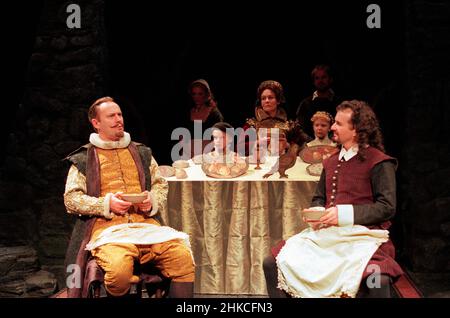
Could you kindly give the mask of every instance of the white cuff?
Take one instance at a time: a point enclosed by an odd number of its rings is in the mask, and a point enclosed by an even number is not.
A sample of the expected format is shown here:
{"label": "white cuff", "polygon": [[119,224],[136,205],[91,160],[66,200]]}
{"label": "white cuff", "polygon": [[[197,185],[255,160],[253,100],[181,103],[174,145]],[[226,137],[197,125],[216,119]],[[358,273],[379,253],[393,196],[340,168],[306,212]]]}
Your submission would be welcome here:
{"label": "white cuff", "polygon": [[112,193],[107,193],[104,198],[103,207],[104,205],[103,216],[108,219],[112,219],[113,215],[110,210],[110,199],[112,195]]}
{"label": "white cuff", "polygon": [[337,205],[338,213],[338,225],[341,226],[346,226],[353,225],[354,223],[354,212],[353,205],[349,204],[344,204],[342,205]]}
{"label": "white cuff", "polygon": [[156,197],[157,196],[153,194],[155,193],[149,192],[151,200],[152,206],[149,216],[154,216],[158,211],[158,201]]}

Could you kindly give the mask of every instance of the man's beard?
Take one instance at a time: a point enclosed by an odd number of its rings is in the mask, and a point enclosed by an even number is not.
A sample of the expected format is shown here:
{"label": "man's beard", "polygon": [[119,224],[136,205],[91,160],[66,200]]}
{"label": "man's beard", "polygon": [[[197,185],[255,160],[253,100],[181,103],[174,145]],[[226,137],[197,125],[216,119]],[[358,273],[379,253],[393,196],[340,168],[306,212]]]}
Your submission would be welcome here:
{"label": "man's beard", "polygon": [[119,138],[125,137],[124,136],[124,131],[119,131],[115,133],[115,136]]}

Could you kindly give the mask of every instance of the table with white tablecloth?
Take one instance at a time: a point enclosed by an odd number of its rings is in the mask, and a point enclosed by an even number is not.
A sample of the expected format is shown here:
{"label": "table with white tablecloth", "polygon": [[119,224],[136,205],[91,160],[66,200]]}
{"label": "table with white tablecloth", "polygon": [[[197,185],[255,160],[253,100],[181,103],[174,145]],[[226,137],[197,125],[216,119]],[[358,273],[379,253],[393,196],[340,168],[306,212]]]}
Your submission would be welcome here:
{"label": "table with white tablecloth", "polygon": [[188,179],[167,178],[169,185],[169,190],[167,203],[160,213],[166,224],[189,235],[196,264],[195,292],[203,294],[234,294],[263,295],[267,294],[262,264],[264,257],[270,253],[270,248],[282,239],[286,239],[302,230],[306,225],[301,218],[301,210],[309,206],[318,181],[319,177],[309,175],[306,171],[307,164],[298,157],[295,166],[285,171],[288,179],[280,179],[278,172],[266,179],[261,176],[267,173],[276,161],[276,157],[269,157],[265,163],[261,165],[262,170],[255,170],[255,165],[251,164],[246,174],[232,179],[217,179],[206,176],[200,166],[190,161],[190,167],[186,168]]}

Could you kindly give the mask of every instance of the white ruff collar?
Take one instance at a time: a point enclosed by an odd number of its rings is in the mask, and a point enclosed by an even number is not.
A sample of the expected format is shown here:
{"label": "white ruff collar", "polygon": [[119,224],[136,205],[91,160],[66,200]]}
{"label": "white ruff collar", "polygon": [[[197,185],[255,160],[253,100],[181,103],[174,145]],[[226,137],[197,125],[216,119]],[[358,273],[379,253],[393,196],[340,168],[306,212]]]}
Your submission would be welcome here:
{"label": "white ruff collar", "polygon": [[120,139],[117,141],[103,141],[97,133],[91,133],[90,137],[89,139],[90,143],[99,148],[106,149],[111,149],[126,148],[130,144],[131,140],[129,133],[125,132],[124,131],[124,136]]}

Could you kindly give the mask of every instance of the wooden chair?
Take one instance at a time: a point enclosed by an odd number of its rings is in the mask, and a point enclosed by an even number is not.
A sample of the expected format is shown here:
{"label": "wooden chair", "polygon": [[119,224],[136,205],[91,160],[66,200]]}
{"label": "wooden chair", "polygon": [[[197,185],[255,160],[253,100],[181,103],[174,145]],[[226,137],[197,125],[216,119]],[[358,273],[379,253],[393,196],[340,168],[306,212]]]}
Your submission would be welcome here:
{"label": "wooden chair", "polygon": [[[170,280],[166,278],[151,264],[143,264],[135,263],[134,270],[134,274],[140,278],[138,282],[132,285],[130,289],[129,295],[141,298],[144,285],[149,298],[163,298],[167,296],[170,285]],[[86,268],[86,274],[85,278],[89,287],[88,288],[88,298],[99,298],[106,294],[106,290],[104,288],[104,272],[93,257],[88,262]],[[103,288],[105,294],[101,292]]]}

